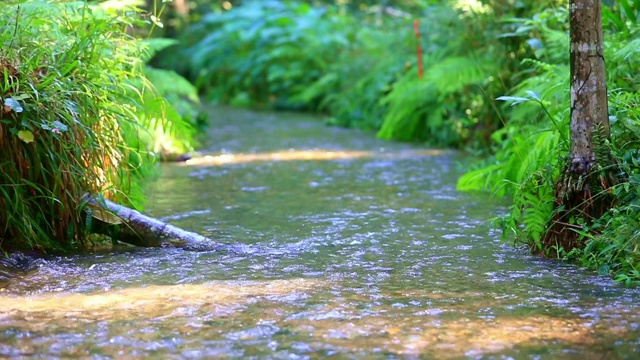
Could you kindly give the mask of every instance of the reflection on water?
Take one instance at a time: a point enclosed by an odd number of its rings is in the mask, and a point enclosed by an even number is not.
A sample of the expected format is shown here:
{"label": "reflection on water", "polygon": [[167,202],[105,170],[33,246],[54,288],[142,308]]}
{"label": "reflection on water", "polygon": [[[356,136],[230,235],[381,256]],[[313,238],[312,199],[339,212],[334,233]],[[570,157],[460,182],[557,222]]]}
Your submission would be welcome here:
{"label": "reflection on water", "polygon": [[484,221],[506,210],[505,204],[483,195],[457,193],[454,188],[460,154],[379,141],[370,134],[324,126],[316,119],[295,114],[274,114],[216,108],[211,111],[217,122],[204,142],[207,155],[188,164],[164,164],[161,177],[151,190],[149,210],[153,215],[221,242],[241,244],[242,252],[192,252],[179,249],[139,249],[114,253],[43,259],[38,270],[15,277],[0,297],[0,356],[155,358],[477,358],[633,358],[640,349],[640,292],[614,284],[610,280],[565,264],[526,255],[526,251],[501,242]]}

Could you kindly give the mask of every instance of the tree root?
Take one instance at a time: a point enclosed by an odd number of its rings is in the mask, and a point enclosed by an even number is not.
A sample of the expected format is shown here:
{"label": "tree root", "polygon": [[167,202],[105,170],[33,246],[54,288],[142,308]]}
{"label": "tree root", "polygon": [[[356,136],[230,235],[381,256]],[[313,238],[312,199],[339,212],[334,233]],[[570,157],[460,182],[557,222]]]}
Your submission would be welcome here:
{"label": "tree root", "polygon": [[[533,251],[555,258],[562,251],[569,252],[575,248],[582,249],[587,244],[581,233],[594,230],[588,226],[598,219],[614,206],[616,200],[611,188],[619,182],[613,170],[605,171],[590,171],[585,175],[580,174],[586,169],[576,169],[569,161],[561,178],[556,185],[556,196],[554,214],[541,241],[542,247]],[[614,165],[612,169],[618,169]]]}

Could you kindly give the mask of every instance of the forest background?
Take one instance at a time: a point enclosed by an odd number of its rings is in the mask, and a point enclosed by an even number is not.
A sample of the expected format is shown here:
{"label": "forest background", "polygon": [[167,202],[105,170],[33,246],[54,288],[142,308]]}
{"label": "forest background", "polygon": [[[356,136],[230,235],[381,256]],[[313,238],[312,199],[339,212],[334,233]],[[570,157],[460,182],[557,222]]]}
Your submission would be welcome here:
{"label": "forest background", "polygon": [[569,13],[567,0],[526,1],[512,0],[442,0],[228,1],[206,0],[73,2],[43,1],[15,1],[2,9],[0,67],[4,74],[3,102],[5,107],[0,118],[0,134],[3,165],[0,207],[11,209],[0,216],[0,222],[15,248],[69,248],[89,243],[90,219],[81,195],[90,192],[137,206],[142,205],[141,185],[153,168],[153,159],[191,151],[199,128],[206,126],[205,116],[198,109],[199,100],[235,106],[310,111],[325,114],[330,125],[368,129],[381,138],[464,150],[474,161],[457,185],[461,191],[490,191],[494,196],[514,198],[509,213],[492,221],[503,229],[505,238],[527,244],[533,251],[573,261],[628,283],[640,280],[638,244],[640,237],[640,108],[640,37],[640,0],[603,1],[603,20],[611,134],[600,151],[612,152],[622,181],[606,190],[615,197],[615,207],[600,217],[576,216],[560,220],[579,235],[580,246],[569,251],[542,246],[542,237],[556,219],[555,184],[562,171],[562,163],[569,151]]}

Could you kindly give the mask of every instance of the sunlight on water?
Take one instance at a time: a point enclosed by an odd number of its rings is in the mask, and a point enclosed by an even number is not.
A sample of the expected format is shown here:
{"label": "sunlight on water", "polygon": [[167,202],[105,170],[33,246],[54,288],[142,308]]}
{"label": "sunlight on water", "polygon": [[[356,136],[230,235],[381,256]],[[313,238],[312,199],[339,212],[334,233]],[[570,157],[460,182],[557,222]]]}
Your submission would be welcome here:
{"label": "sunlight on water", "polygon": [[51,320],[78,317],[105,320],[129,320],[162,316],[170,316],[186,309],[193,309],[208,305],[222,306],[228,304],[238,303],[248,298],[256,298],[267,295],[280,295],[309,290],[324,284],[320,281],[316,280],[293,279],[289,280],[277,280],[266,282],[220,282],[196,285],[180,285],[139,287],[113,291],[84,294],[75,293],[43,294],[25,297],[21,296],[0,296],[0,308],[4,310],[0,317],[4,323],[18,315]]}
{"label": "sunlight on water", "polygon": [[[125,329],[130,339],[158,342],[157,334],[149,337],[148,331],[156,332],[169,325],[173,334],[185,339],[215,333],[214,338],[221,336],[222,342],[242,343],[280,341],[283,334],[299,340],[298,345],[305,343],[308,351],[312,351],[320,341],[326,347],[364,354],[376,350],[405,356],[430,355],[438,358],[475,356],[509,350],[522,344],[546,346],[549,341],[589,348],[599,344],[591,320],[578,318],[557,318],[552,316],[536,315],[501,317],[475,317],[461,318],[455,313],[473,310],[471,306],[442,306],[422,311],[407,311],[396,305],[371,307],[366,315],[356,305],[363,300],[357,296],[309,307],[310,294],[326,291],[331,284],[325,281],[293,279],[264,282],[238,282],[222,281],[198,285],[153,286],[87,294],[67,293],[0,297],[0,306],[4,310],[0,318],[0,327],[20,328],[27,335],[14,342],[19,344],[39,333],[47,333],[52,329],[66,333],[110,323],[116,332]],[[422,291],[419,296],[436,300],[466,299],[482,296],[477,294],[460,295]],[[475,304],[477,313],[483,308],[497,305],[487,301]],[[117,356],[118,352],[114,349],[103,351],[104,355]],[[202,356],[206,353],[192,349],[190,354]],[[115,334],[110,334],[110,342],[119,341]],[[136,330],[126,323],[141,327]],[[415,298],[415,294],[405,294],[410,298]]]}
{"label": "sunlight on water", "polygon": [[501,241],[485,220],[507,212],[509,204],[482,194],[459,193],[454,188],[463,154],[382,141],[367,133],[323,126],[320,119],[298,114],[258,112],[214,107],[211,136],[203,141],[205,155],[186,164],[162,164],[162,176],[151,186],[147,213],[231,246],[225,251],[187,251],[180,249],[131,249],[110,253],[50,257],[37,261],[37,270],[19,273],[6,283],[0,297],[0,357],[155,358],[257,358],[261,359],[376,358],[478,358],[515,359],[634,358],[640,351],[640,290],[623,288],[609,279],[564,263],[528,255],[526,250]]}
{"label": "sunlight on water", "polygon": [[233,164],[266,161],[296,161],[303,160],[308,161],[317,160],[356,159],[362,158],[399,159],[416,158],[422,156],[429,156],[440,155],[445,152],[441,150],[424,150],[389,153],[382,151],[375,152],[371,151],[331,151],[318,149],[312,150],[292,150],[286,151],[279,151],[267,153],[253,154],[235,154],[207,155],[190,159],[185,162],[186,165],[202,166],[203,165],[214,165]]}
{"label": "sunlight on water", "polygon": [[547,317],[525,317],[523,318],[500,319],[495,321],[477,320],[453,320],[449,321],[425,318],[412,319],[415,321],[399,321],[395,319],[376,318],[372,319],[338,322],[330,320],[305,322],[301,321],[293,322],[293,327],[303,329],[313,328],[314,336],[334,345],[360,351],[364,353],[376,348],[400,355],[430,355],[440,357],[452,357],[473,356],[498,352],[510,349],[519,345],[536,343],[542,345],[547,341],[560,341],[581,346],[591,346],[596,342],[586,321],[570,319],[563,320]]}

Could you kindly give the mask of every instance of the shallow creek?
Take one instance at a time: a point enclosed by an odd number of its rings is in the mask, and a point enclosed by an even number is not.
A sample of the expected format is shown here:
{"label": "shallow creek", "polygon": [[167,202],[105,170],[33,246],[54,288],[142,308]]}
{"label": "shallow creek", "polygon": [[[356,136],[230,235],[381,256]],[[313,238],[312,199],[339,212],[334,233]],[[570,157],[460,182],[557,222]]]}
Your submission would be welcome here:
{"label": "shallow creek", "polygon": [[372,134],[323,126],[321,119],[307,115],[212,108],[213,125],[203,142],[204,155],[184,164],[162,164],[161,177],[150,187],[147,213],[225,243],[239,243],[240,252],[196,252],[177,249],[147,249],[52,258],[40,261],[38,270],[17,276],[0,294],[0,357],[185,358],[262,358],[285,359],[312,358],[599,358],[640,358],[640,291],[615,284],[608,278],[569,265],[528,255],[523,249],[499,241],[499,236],[485,221],[506,211],[506,204],[483,194],[458,193],[454,188],[463,154],[377,140]]}

